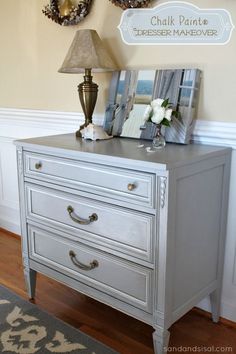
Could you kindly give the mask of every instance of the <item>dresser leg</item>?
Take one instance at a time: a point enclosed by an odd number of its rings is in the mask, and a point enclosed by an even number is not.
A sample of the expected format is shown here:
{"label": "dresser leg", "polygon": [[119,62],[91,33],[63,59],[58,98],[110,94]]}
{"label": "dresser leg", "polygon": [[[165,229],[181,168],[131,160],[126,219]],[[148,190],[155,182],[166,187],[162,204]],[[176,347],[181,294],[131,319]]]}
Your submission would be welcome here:
{"label": "dresser leg", "polygon": [[154,353],[157,354],[162,354],[167,352],[168,346],[170,334],[171,333],[167,330],[165,330],[160,327],[159,329],[158,326],[153,334]]}
{"label": "dresser leg", "polygon": [[29,299],[33,299],[35,296],[36,280],[37,272],[29,268],[26,268],[25,266],[24,270],[25,284],[26,282],[27,291],[29,298]]}
{"label": "dresser leg", "polygon": [[219,322],[220,314],[220,309],[221,293],[221,289],[216,289],[215,291],[210,294],[211,307],[212,313],[212,319],[215,323]]}

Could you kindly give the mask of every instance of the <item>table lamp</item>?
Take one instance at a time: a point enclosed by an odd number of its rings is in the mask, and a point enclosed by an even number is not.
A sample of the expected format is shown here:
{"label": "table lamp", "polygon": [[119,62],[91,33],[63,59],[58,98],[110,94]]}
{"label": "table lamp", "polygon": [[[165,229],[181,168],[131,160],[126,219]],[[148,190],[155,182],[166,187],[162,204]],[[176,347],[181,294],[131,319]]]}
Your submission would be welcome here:
{"label": "table lamp", "polygon": [[84,80],[78,87],[79,96],[81,104],[85,117],[85,122],[76,133],[77,138],[82,136],[86,137],[83,132],[88,125],[90,125],[90,129],[89,137],[95,137],[92,140],[108,138],[109,136],[105,133],[101,127],[92,125],[92,116],[96,104],[98,91],[98,85],[92,81],[91,71],[98,72],[103,72],[116,70],[116,66],[109,55],[96,31],[89,29],[83,29],[77,31],[63,63],[59,71],[61,73],[69,73],[74,74],[81,73],[85,73]]}

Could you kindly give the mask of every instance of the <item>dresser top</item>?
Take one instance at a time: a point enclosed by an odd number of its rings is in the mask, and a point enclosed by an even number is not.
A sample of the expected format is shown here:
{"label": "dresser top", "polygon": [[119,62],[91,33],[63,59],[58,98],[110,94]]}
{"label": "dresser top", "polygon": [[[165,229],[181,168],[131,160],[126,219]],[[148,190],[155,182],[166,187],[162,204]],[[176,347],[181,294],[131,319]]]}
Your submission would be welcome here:
{"label": "dresser top", "polygon": [[69,157],[75,159],[89,159],[90,161],[102,163],[104,161],[116,163],[122,162],[131,163],[141,167],[150,166],[163,170],[167,170],[176,167],[199,161],[211,157],[222,155],[229,154],[232,148],[195,144],[186,145],[172,144],[167,144],[165,148],[157,150],[148,153],[145,148],[151,146],[151,141],[147,141],[124,138],[115,138],[107,140],[93,141],[77,138],[73,132],[72,134],[66,134],[19,140],[14,143],[17,145],[22,146],[24,150],[38,152],[65,157]]}

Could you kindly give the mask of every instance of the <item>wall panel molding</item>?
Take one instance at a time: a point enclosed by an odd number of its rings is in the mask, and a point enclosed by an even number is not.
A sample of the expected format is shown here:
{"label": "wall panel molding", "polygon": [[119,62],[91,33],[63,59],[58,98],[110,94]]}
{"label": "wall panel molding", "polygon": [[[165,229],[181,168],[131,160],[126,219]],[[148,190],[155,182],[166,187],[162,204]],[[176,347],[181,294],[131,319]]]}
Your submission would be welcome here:
{"label": "wall panel molding", "polygon": [[210,121],[196,120],[193,135],[193,141],[199,143],[217,145],[229,146],[236,150],[236,123],[222,122]]}
{"label": "wall panel molding", "polygon": [[[79,128],[77,127],[83,123],[83,113],[79,112],[66,112],[37,110],[19,109],[7,108],[0,108],[0,124],[1,128],[0,132],[0,136],[10,138],[26,137],[29,128],[35,129],[39,128],[40,131],[48,131],[48,134],[57,134],[59,130],[62,133],[72,132]],[[231,146],[234,149],[236,149],[236,123],[223,122],[196,120],[192,139],[194,142],[207,144]],[[94,114],[94,124],[103,125],[104,114]],[[19,132],[13,131],[13,127],[21,127],[24,132],[24,136],[19,136]]]}
{"label": "wall panel molding", "polygon": [[[7,108],[0,108],[0,136],[7,138],[23,138],[37,136],[36,134],[42,135],[42,131],[44,135],[45,134],[50,135],[61,133],[66,133],[76,131],[80,125],[84,122],[83,117],[83,113],[71,112],[46,111],[38,110],[15,109]],[[98,115],[94,117],[94,123],[101,125],[103,124],[103,115]],[[17,130],[18,127],[20,131]]]}
{"label": "wall panel molding", "polygon": [[[15,233],[20,234],[20,224],[19,209],[17,187],[17,170],[15,148],[13,144],[14,139],[75,132],[83,122],[83,113],[32,110],[5,108],[0,108],[0,227],[4,228]],[[236,188],[233,183],[236,177],[234,171],[236,171],[236,123],[218,122],[212,121],[196,120],[192,140],[193,142],[207,144],[229,146],[233,148],[232,171],[230,191],[230,211],[236,210]],[[222,316],[236,322],[236,281],[236,261],[235,238],[236,220],[233,213],[229,211],[229,217],[226,250],[226,257],[223,294],[222,303]],[[95,115],[94,123],[101,125],[103,124],[104,115]],[[210,310],[209,303],[206,298],[199,306],[209,311]]]}

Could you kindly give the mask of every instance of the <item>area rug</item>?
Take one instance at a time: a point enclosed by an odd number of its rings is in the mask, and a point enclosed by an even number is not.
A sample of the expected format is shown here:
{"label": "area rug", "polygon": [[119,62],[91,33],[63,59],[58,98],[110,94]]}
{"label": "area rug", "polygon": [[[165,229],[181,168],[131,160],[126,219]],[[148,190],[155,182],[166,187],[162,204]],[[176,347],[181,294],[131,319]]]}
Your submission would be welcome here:
{"label": "area rug", "polygon": [[4,353],[31,354],[35,353],[39,354],[58,353],[83,354],[119,354],[76,329],[70,326],[41,310],[36,306],[24,300],[4,287],[0,285],[0,353]]}

